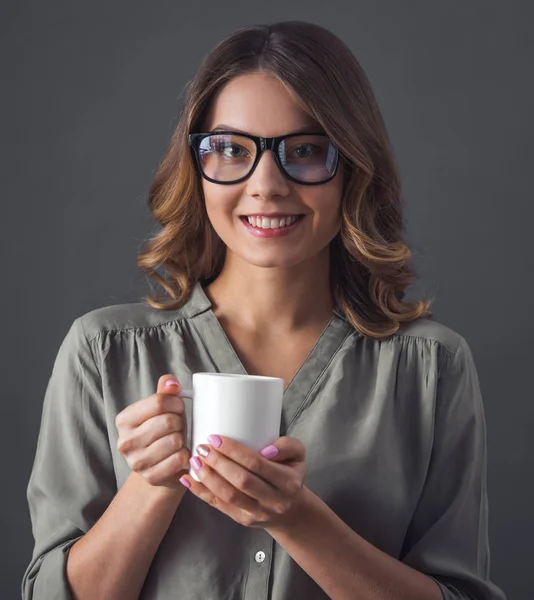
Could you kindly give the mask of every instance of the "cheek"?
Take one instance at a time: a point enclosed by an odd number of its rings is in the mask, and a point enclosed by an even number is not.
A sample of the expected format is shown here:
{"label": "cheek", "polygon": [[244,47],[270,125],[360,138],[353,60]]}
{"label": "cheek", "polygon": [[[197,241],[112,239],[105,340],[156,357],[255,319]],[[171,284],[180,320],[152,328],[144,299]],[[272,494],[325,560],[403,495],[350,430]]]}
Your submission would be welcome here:
{"label": "cheek", "polygon": [[203,186],[206,211],[209,219],[216,231],[223,229],[229,225],[233,217],[233,212],[237,204],[236,194],[235,191],[231,190],[231,186],[221,186],[207,182]]}
{"label": "cheek", "polygon": [[326,209],[317,214],[313,224],[314,236],[321,246],[328,243],[339,233],[341,226],[341,218],[339,208],[339,204],[334,204]]}
{"label": "cheek", "polygon": [[338,231],[341,224],[341,191],[333,190],[329,190],[329,194],[322,194],[317,196],[312,203],[310,200],[310,207],[313,212],[313,226],[314,230],[323,232],[327,234]]}

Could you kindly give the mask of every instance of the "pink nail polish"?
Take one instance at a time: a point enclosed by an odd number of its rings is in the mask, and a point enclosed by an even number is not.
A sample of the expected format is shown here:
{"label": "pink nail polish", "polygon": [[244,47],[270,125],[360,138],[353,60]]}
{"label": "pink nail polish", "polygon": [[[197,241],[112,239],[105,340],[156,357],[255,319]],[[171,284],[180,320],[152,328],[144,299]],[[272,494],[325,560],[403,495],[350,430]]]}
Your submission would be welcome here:
{"label": "pink nail polish", "polygon": [[262,450],[261,449],[261,453],[265,458],[269,459],[273,458],[279,454],[279,450],[276,446],[271,444],[266,447]]}
{"label": "pink nail polish", "polygon": [[202,467],[202,463],[199,458],[195,456],[190,459],[190,463],[193,468],[197,471]]}
{"label": "pink nail polish", "polygon": [[222,444],[222,439],[218,436],[213,434],[209,434],[207,439],[210,444],[216,448],[220,448]]}
{"label": "pink nail polish", "polygon": [[165,383],[165,387],[167,388],[173,385],[179,386],[179,385],[178,381],[174,380],[170,379],[172,380],[167,380]]}
{"label": "pink nail polish", "polygon": [[191,483],[186,479],[182,476],[179,480],[185,487],[189,489],[191,487]]}

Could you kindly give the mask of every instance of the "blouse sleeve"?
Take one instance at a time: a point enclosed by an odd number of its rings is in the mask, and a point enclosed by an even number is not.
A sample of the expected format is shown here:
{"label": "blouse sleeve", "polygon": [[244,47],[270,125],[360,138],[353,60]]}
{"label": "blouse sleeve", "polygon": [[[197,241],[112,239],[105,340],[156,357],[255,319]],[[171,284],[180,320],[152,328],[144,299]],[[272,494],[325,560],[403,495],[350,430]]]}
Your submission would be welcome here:
{"label": "blouse sleeve", "polygon": [[444,600],[505,600],[505,594],[489,580],[490,554],[488,536],[488,503],[486,481],[486,426],[478,376],[471,351],[464,338],[460,338],[456,351],[448,357],[439,380],[436,402],[433,448],[425,484],[405,538],[401,558],[403,562],[433,578],[439,586]]}
{"label": "blouse sleeve", "polygon": [[117,490],[106,426],[100,376],[90,344],[85,337],[80,318],[75,320],[60,347],[45,394],[36,453],[27,489],[27,495],[35,544],[30,563],[24,574],[22,582],[22,600],[72,600],[65,574],[66,560],[70,547],[90,529],[108,506]]}

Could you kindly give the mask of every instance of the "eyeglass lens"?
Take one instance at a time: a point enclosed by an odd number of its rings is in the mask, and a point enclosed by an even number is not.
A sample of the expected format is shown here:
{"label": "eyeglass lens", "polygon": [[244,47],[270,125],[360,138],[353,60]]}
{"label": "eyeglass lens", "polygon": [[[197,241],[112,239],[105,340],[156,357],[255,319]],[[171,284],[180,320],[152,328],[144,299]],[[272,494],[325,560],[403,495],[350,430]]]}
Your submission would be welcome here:
{"label": "eyeglass lens", "polygon": [[[283,169],[292,177],[302,182],[313,183],[319,182],[330,178],[335,170],[337,154],[337,150],[328,137],[314,134],[304,134],[283,139],[278,148],[278,156]],[[243,178],[248,174],[254,163],[257,150],[254,141],[246,137],[235,134],[220,133],[207,136],[202,139],[199,148],[199,155],[202,171],[211,179],[222,182],[229,182]]]}

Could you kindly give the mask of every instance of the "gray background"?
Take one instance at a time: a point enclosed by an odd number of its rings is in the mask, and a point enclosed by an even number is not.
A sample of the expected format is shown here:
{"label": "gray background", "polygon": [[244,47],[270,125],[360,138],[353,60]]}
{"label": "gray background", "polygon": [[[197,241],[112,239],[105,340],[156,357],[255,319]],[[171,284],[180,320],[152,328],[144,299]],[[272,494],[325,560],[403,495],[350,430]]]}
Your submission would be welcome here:
{"label": "gray background", "polygon": [[465,336],[475,355],[484,398],[488,431],[488,476],[492,577],[513,600],[531,600],[534,587],[531,541],[534,534],[534,491],[532,461],[534,413],[531,388],[534,296],[532,234],[533,204],[531,179],[533,167],[532,5],[518,2],[463,1],[261,2],[87,2],[57,1],[43,3],[15,2],[0,4],[1,132],[1,255],[4,260],[2,288],[2,386],[0,451],[2,459],[0,597],[9,600],[20,597],[20,580],[30,557],[33,543],[25,493],[36,445],[44,391],[58,347],[74,318],[95,307],[137,300],[147,288],[135,265],[136,252],[154,226],[145,205],[147,190],[176,121],[181,93],[202,58],[224,35],[244,25],[292,19],[309,20],[329,28],[350,46],[371,80],[391,136],[403,178],[408,231],[421,281],[413,290],[436,294],[435,317]]}

